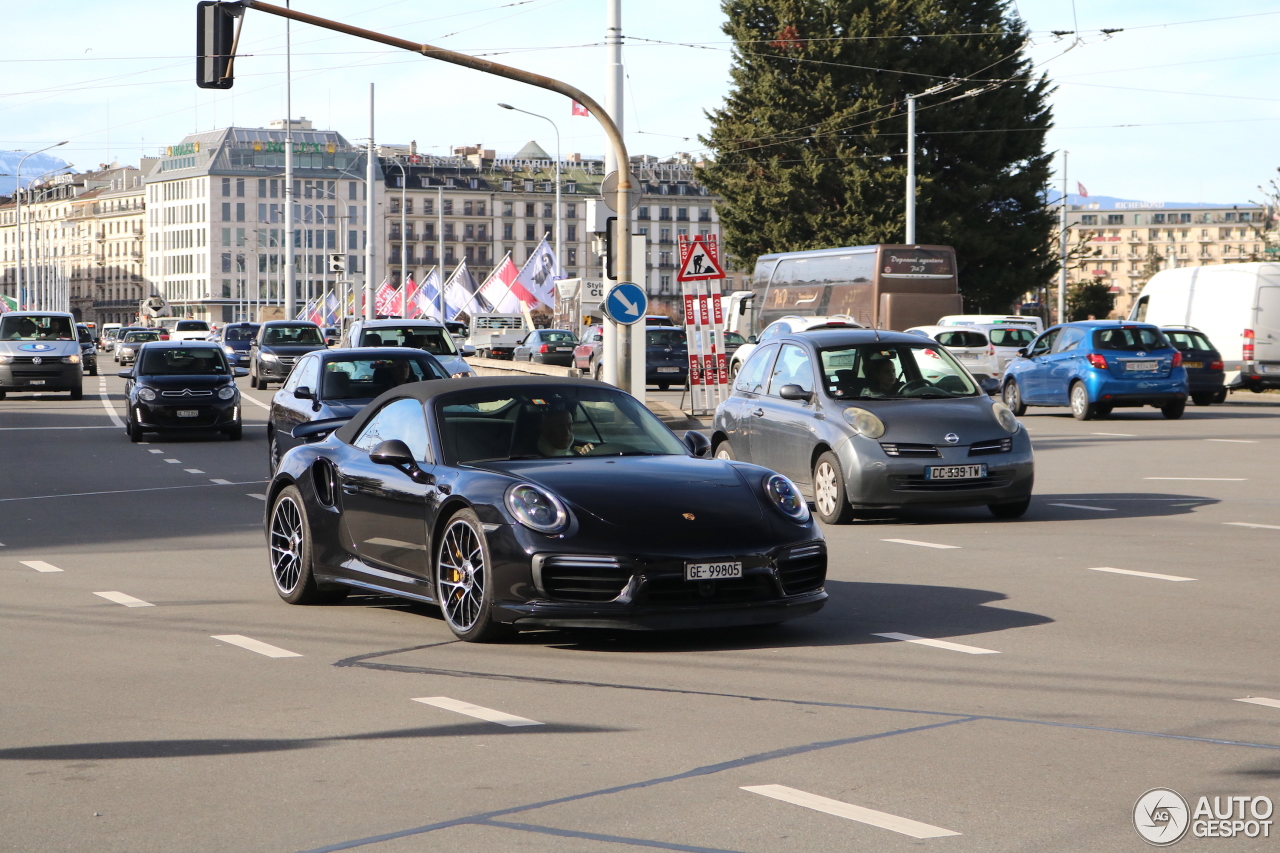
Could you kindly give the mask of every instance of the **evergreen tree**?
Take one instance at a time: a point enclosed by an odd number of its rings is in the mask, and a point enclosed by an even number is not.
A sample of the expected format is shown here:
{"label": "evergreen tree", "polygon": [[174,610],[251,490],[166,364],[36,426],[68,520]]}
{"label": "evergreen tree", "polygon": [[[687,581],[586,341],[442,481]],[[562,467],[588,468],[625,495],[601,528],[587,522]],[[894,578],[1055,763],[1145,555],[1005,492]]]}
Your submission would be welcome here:
{"label": "evergreen tree", "polygon": [[1115,308],[1116,298],[1105,281],[1099,278],[1076,282],[1067,288],[1066,303],[1068,319],[1073,322],[1090,319],[1107,319]]}
{"label": "evergreen tree", "polygon": [[[1048,82],[1035,74],[1024,52],[1027,31],[1005,0],[721,0],[729,21],[723,27],[735,44],[730,91],[722,108],[709,113],[711,159],[700,178],[725,200],[719,215],[727,252],[748,269],[761,253],[903,241],[906,162],[906,96],[944,83],[944,91],[917,100],[917,243],[954,246],[966,311],[1004,311],[1024,292],[1040,286],[1056,272],[1054,217],[1044,202],[1052,158],[1044,152],[1044,136],[1051,123]],[[975,88],[982,93],[952,100]]]}

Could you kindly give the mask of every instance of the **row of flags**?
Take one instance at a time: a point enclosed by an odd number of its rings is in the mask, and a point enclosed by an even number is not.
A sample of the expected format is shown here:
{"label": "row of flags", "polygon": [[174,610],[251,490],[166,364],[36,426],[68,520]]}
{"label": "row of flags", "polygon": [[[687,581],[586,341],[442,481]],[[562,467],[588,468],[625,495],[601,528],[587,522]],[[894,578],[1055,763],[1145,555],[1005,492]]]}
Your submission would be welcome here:
{"label": "row of flags", "polygon": [[[541,305],[554,308],[554,285],[562,276],[553,250],[545,237],[522,266],[517,268],[509,252],[482,283],[478,283],[463,259],[442,284],[439,267],[435,268],[416,284],[412,275],[399,287],[392,285],[385,277],[374,293],[375,314],[383,316],[454,320],[461,314],[494,313],[518,313],[525,307],[531,310]],[[342,313],[339,299],[333,292],[309,301],[296,318],[311,321],[323,327],[336,325]],[[345,314],[357,315],[363,312],[363,291],[354,291],[348,298]]]}

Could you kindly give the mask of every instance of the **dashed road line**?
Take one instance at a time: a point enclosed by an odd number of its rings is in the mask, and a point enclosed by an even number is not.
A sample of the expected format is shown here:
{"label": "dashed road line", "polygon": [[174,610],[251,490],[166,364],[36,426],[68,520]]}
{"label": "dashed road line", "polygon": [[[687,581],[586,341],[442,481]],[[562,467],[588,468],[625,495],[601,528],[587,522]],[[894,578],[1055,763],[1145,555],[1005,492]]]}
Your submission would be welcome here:
{"label": "dashed road line", "polygon": [[741,786],[742,790],[768,797],[773,799],[891,831],[919,839],[957,836],[961,833],[945,829],[895,815],[858,806],[780,785],[760,785],[756,786]]}
{"label": "dashed road line", "polygon": [[156,605],[118,591],[101,591],[93,594],[113,602],[128,607],[152,607]]}
{"label": "dashed road line", "polygon": [[923,645],[946,650],[961,652],[969,654],[1000,654],[998,651],[940,640],[920,637],[913,635],[894,632],[874,633],[873,636],[899,641]]}
{"label": "dashed road line", "polygon": [[1188,577],[1121,569],[1109,567],[1091,567],[1087,570],[1155,579],[1177,582],[1194,581],[1198,579]]}
{"label": "dashed road line", "polygon": [[181,461],[179,459],[167,458],[163,461],[170,464],[181,464]]}
{"label": "dashed road line", "polygon": [[301,657],[302,655],[241,635],[213,635],[211,638],[273,658]]}
{"label": "dashed road line", "polygon": [[962,546],[947,545],[906,539],[894,539],[882,539],[881,541],[893,543],[940,549],[958,549]]}
{"label": "dashed road line", "polygon": [[509,714],[447,697],[424,697],[411,700],[421,703],[509,727],[540,726],[544,723]]}
{"label": "dashed road line", "polygon": [[1092,433],[1092,435],[1112,437],[1138,437],[1134,434],[1122,434],[1116,433],[1096,432]]}
{"label": "dashed road line", "polygon": [[1234,701],[1276,708],[1280,708],[1280,700],[1261,697],[1238,698]]}
{"label": "dashed road line", "polygon": [[123,429],[125,425],[123,420],[120,418],[110,400],[109,393],[103,388],[100,392],[100,398],[103,406],[107,414],[116,428]]}
{"label": "dashed road line", "polygon": [[1210,442],[1229,443],[1259,443],[1255,440],[1244,440],[1222,439],[1210,438],[1205,440]]}
{"label": "dashed road line", "polygon": [[[207,488],[206,484],[193,485],[158,487],[151,487],[135,489],[113,490],[84,493],[75,493],[44,495],[8,498],[0,498],[0,502],[9,502],[58,498],[64,498],[121,494],[128,494],[145,492],[201,488]],[[253,480],[227,484],[241,485],[258,484],[264,482],[260,480]]]}
{"label": "dashed road line", "polygon": [[151,449],[147,452],[154,454],[162,454],[165,452],[161,449]]}
{"label": "dashed road line", "polygon": [[250,395],[246,394],[241,394],[242,398],[248,400],[263,409],[270,411],[270,405],[263,403]]}
{"label": "dashed road line", "polygon": [[266,494],[251,493],[247,493],[246,497],[247,496],[254,498],[259,500],[266,501]]}
{"label": "dashed road line", "polygon": [[39,572],[46,573],[63,572],[63,570],[48,563],[43,561],[18,561],[22,564]]}
{"label": "dashed road line", "polygon": [[205,473],[203,470],[199,469],[192,468],[183,469],[185,472],[193,474],[201,474]]}
{"label": "dashed road line", "polygon": [[1239,526],[1248,528],[1280,530],[1280,525],[1272,525],[1251,523],[1239,522],[1226,522],[1222,524],[1233,526]]}
{"label": "dashed road line", "polygon": [[210,481],[211,483],[219,485],[232,485],[231,481],[228,481],[224,479],[216,478],[212,478]]}
{"label": "dashed road line", "polygon": [[1052,506],[1100,512],[1112,512],[1116,511],[1115,509],[1068,503],[1050,503],[1049,506]]}

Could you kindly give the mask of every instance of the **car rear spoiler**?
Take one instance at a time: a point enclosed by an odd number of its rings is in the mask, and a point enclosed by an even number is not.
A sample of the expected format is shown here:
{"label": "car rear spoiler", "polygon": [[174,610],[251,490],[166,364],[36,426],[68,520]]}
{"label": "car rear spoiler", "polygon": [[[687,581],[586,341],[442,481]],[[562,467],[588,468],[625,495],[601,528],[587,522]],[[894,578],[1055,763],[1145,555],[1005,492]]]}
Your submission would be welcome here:
{"label": "car rear spoiler", "polygon": [[290,433],[292,438],[302,440],[319,440],[327,437],[332,432],[346,424],[351,418],[329,418],[303,423],[294,427]]}

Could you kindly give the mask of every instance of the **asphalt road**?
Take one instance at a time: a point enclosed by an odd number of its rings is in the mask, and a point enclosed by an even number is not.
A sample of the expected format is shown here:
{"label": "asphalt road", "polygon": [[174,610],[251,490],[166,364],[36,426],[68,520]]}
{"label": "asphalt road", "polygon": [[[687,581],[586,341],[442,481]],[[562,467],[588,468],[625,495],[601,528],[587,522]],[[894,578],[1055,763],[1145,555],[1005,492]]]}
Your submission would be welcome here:
{"label": "asphalt road", "polygon": [[[247,402],[245,441],[178,439],[131,445],[107,412],[121,409],[121,379],[87,380],[85,398],[12,396],[0,404],[0,851],[154,851],[589,851],[637,849],[692,851],[1134,851],[1148,849],[1131,825],[1135,800],[1150,788],[1170,787],[1187,798],[1265,795],[1280,801],[1280,628],[1275,617],[1280,527],[1280,398],[1245,395],[1169,422],[1150,408],[1082,424],[1052,409],[1026,416],[1037,450],[1037,496],[1024,520],[995,522],[985,510],[956,510],[830,529],[830,603],[819,615],[777,628],[681,635],[538,631],[503,646],[455,643],[433,608],[362,596],[333,607],[288,607],[274,594],[261,533],[265,409]],[[1179,850],[1274,850],[1280,840],[1185,838]]]}

